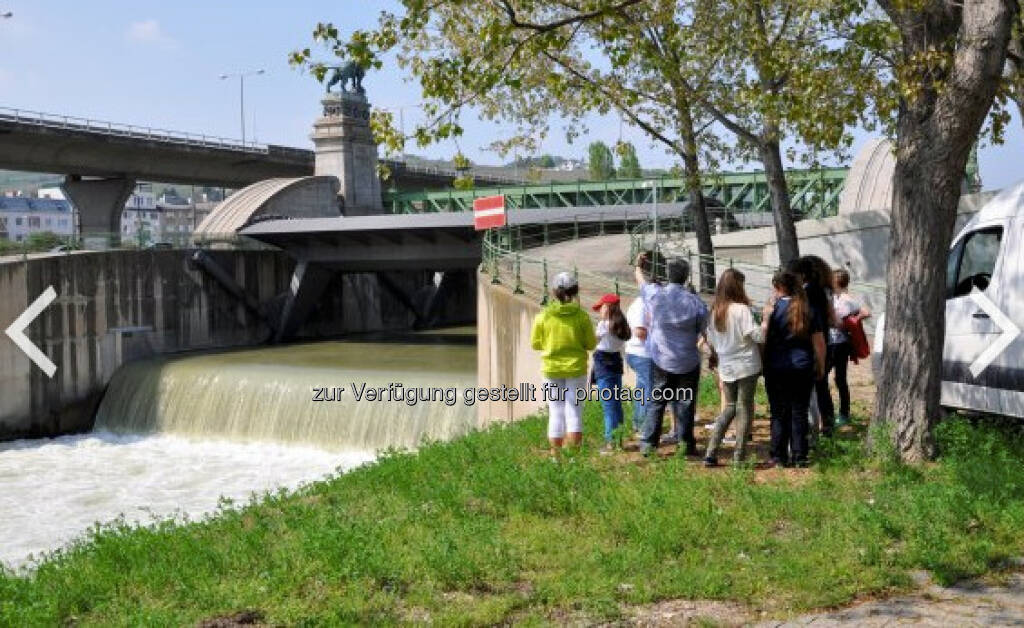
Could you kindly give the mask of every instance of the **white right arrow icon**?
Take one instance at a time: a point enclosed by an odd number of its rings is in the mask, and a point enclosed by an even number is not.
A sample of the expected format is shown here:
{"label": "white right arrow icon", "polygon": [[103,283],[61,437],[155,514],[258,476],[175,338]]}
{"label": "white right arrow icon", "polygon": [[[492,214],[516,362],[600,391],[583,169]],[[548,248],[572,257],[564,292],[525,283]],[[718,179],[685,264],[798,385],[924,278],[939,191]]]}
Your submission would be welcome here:
{"label": "white right arrow icon", "polygon": [[1011,320],[982,292],[975,288],[970,295],[971,299],[992,319],[1002,332],[1000,336],[980,354],[970,366],[969,369],[973,377],[977,378],[1021,333],[1021,329]]}
{"label": "white right arrow icon", "polygon": [[25,330],[57,296],[54,288],[50,286],[4,331],[18,347],[41,369],[45,372],[48,377],[52,378],[57,369],[56,365],[24,334]]}

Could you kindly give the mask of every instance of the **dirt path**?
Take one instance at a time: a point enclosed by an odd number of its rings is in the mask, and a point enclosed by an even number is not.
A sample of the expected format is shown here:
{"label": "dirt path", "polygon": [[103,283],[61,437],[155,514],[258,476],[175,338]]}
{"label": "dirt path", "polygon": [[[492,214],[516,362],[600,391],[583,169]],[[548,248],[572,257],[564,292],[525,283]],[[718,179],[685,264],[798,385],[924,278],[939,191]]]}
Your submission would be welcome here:
{"label": "dirt path", "polygon": [[973,581],[949,587],[942,587],[929,583],[926,574],[916,574],[923,588],[914,594],[856,604],[843,609],[803,615],[784,621],[766,621],[755,611],[737,604],[710,602],[669,601],[633,609],[626,624],[642,626],[756,626],[770,628],[809,626],[854,626],[872,628],[895,626],[1024,626],[1024,573],[1018,571],[1007,576],[1002,583],[995,584]]}

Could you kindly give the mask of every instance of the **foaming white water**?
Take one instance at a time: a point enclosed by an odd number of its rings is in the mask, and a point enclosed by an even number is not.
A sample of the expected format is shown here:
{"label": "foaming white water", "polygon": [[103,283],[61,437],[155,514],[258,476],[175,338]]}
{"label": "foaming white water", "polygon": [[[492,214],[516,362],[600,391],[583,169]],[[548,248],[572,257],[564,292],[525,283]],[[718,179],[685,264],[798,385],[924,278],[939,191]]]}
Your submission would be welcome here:
{"label": "foaming white water", "polygon": [[29,555],[55,549],[84,533],[93,523],[110,521],[123,514],[127,520],[147,523],[179,514],[195,517],[215,510],[221,497],[244,501],[252,494],[284,487],[293,488],[337,471],[344,471],[374,459],[371,452],[332,452],[311,448],[271,444],[216,441],[195,441],[167,435],[129,436],[96,432],[84,435],[0,443],[0,562],[15,567],[25,564]]}

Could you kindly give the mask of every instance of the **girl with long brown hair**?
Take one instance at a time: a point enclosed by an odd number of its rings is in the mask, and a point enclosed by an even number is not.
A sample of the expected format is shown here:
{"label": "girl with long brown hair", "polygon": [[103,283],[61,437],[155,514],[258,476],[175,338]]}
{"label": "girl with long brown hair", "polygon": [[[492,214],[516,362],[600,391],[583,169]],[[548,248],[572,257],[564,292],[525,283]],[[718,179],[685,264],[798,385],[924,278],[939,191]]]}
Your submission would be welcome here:
{"label": "girl with long brown hair", "polygon": [[745,291],[745,277],[742,272],[730,268],[723,272],[718,282],[706,335],[707,341],[712,350],[712,364],[716,363],[722,385],[724,401],[722,412],[715,422],[705,457],[705,466],[717,466],[717,450],[725,433],[735,417],[736,420],[736,447],[734,451],[734,463],[740,463],[744,461],[747,436],[754,409],[754,395],[761,368],[761,360],[759,343],[763,342],[763,329],[755,322],[750,307],[750,301]]}
{"label": "girl with long brown hair", "polygon": [[819,379],[816,380],[809,408],[810,442],[815,444],[820,434],[829,436],[833,433],[835,411],[832,401],[826,375],[832,366],[831,355],[827,348],[827,342],[830,334],[839,324],[835,316],[833,301],[833,271],[825,260],[815,255],[805,255],[792,262],[787,269],[798,275],[801,280],[809,302],[824,317],[825,325],[824,336],[826,340],[825,369]]}
{"label": "girl with long brown hair", "polygon": [[825,349],[826,313],[819,310],[810,302],[804,289],[802,279],[795,273],[780,270],[773,277],[774,297],[764,309],[764,320],[762,325],[766,335],[766,346],[764,360],[765,385],[769,400],[771,419],[771,455],[773,463],[784,466],[806,466],[808,462],[808,413],[811,394],[815,381],[823,375],[825,363]]}

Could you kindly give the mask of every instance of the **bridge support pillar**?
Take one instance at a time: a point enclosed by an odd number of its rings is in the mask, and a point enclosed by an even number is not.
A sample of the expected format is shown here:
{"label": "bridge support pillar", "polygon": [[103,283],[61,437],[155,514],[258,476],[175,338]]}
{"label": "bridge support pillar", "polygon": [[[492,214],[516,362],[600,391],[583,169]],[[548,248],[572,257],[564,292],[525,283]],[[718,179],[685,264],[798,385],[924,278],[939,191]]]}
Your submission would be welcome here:
{"label": "bridge support pillar", "polygon": [[128,178],[108,178],[86,179],[76,175],[69,175],[65,180],[61,187],[66,197],[74,206],[78,214],[79,230],[80,235],[89,248],[103,248],[120,246],[121,217],[125,204],[135,187],[135,180]]}
{"label": "bridge support pillar", "polygon": [[364,94],[345,92],[329,94],[322,100],[324,115],[315,121],[312,139],[315,146],[315,175],[333,175],[339,179],[343,203],[342,213],[346,215],[380,214],[384,212],[380,182],[380,177],[377,171],[378,157],[377,143],[370,128],[370,106]]}
{"label": "bridge support pillar", "polygon": [[275,342],[282,342],[290,339],[304,322],[324,292],[332,276],[333,272],[319,264],[300,259],[295,267],[274,339]]}

